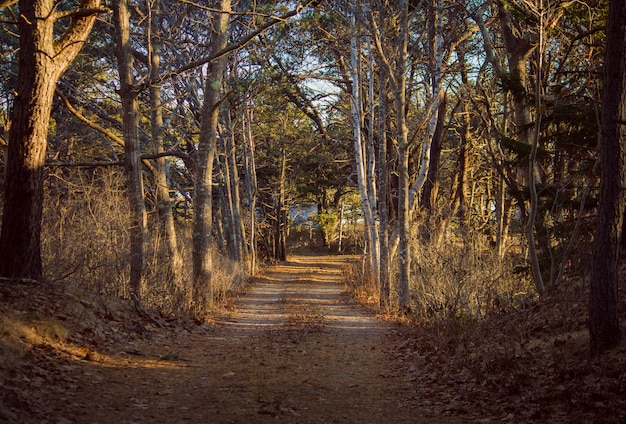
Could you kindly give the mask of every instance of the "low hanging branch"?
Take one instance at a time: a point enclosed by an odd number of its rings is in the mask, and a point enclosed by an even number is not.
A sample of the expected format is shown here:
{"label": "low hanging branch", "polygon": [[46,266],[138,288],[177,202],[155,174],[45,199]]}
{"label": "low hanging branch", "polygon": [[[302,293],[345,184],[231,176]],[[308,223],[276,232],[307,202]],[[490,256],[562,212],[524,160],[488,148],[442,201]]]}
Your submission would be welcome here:
{"label": "low hanging branch", "polygon": [[14,4],[18,2],[18,0],[4,0],[0,1],[0,10],[2,10],[13,5]]}
{"label": "low hanging branch", "polygon": [[60,97],[68,111],[78,119],[89,127],[99,132],[107,137],[112,141],[122,147],[124,146],[124,140],[120,137],[113,133],[109,130],[86,118],[83,114],[73,107],[66,95],[57,88],[55,93]]}
{"label": "low hanging branch", "polygon": [[151,79],[143,83],[136,86],[135,90],[139,92],[146,90],[151,86],[172,78],[190,70],[197,68],[224,56],[233,51],[243,47],[259,35],[274,25],[285,21],[301,12],[305,8],[313,5],[319,0],[306,0],[303,4],[299,5],[294,9],[279,17],[273,17],[246,36],[241,39],[229,44],[223,49],[213,54],[204,57],[189,63],[175,70],[166,73],[156,79]]}
{"label": "low hanging branch", "polygon": [[[99,132],[121,147],[125,145],[124,140],[111,131],[92,121],[86,117],[71,104],[67,96],[57,88],[56,93],[61,99],[68,111],[78,119],[89,127]],[[100,166],[124,166],[124,161],[100,161],[78,162],[47,162],[45,166],[95,167]],[[178,150],[157,153],[140,155],[140,158],[145,166],[153,172],[153,166],[146,160],[153,160],[165,157],[177,157],[186,160],[190,159],[188,154]]]}

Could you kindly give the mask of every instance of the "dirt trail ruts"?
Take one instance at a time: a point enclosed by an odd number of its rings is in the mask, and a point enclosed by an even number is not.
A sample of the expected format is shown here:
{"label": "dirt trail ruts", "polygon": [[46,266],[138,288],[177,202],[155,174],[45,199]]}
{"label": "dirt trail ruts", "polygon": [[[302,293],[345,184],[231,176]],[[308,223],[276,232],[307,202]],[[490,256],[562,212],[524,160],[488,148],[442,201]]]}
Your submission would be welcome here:
{"label": "dirt trail ruts", "polygon": [[455,422],[449,419],[429,419],[407,406],[402,399],[408,388],[394,373],[385,347],[390,326],[356,306],[343,291],[340,272],[347,259],[340,257],[298,256],[265,271],[239,300],[234,312],[209,328],[173,334],[156,331],[149,343],[127,346],[125,354],[99,358],[69,366],[67,382],[43,394],[39,404],[50,406],[49,422],[56,423],[308,423],[400,423]]}

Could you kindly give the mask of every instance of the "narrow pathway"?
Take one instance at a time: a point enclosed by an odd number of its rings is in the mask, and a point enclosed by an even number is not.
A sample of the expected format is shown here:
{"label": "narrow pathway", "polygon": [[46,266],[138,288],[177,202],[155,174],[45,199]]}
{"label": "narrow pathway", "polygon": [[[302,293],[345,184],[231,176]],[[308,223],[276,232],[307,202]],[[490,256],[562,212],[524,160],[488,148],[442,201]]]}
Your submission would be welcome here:
{"label": "narrow pathway", "polygon": [[407,389],[406,383],[392,374],[389,355],[384,352],[389,327],[350,301],[343,291],[341,271],[346,259],[339,257],[298,256],[281,265],[268,269],[241,299],[232,315],[205,331],[180,332],[173,334],[156,333],[150,343],[129,347],[126,352],[138,352],[75,365],[66,385],[48,393],[45,400],[51,406],[50,423],[276,423],[419,423],[444,421],[427,419],[404,405],[402,398]]}

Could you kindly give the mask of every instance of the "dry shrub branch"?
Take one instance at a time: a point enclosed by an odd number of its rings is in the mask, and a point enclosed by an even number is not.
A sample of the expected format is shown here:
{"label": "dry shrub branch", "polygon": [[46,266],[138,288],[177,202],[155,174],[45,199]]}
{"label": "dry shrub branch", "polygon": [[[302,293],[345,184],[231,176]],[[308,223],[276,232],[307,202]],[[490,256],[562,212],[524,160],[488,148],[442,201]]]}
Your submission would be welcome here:
{"label": "dry shrub branch", "polygon": [[[411,296],[411,318],[419,323],[441,327],[460,332],[462,324],[484,320],[490,315],[511,312],[524,307],[536,297],[529,276],[523,271],[518,271],[513,257],[499,258],[495,252],[483,243],[481,237],[468,237],[463,242],[455,241],[446,241],[439,244],[425,242],[415,236],[412,243]],[[365,304],[378,305],[378,288],[365,259],[352,262],[344,271],[347,285],[356,298]],[[391,259],[391,285],[393,290],[395,284],[395,258]],[[392,294],[392,303],[398,299]]]}
{"label": "dry shrub branch", "polygon": [[[42,252],[47,279],[51,281],[61,281],[99,294],[110,295],[125,299],[129,298],[129,259],[128,202],[126,194],[124,174],[103,168],[86,169],[54,169],[48,177],[47,181],[42,238]],[[164,233],[159,227],[155,210],[149,213],[148,235],[146,253],[145,289],[142,295],[143,308],[162,316],[190,316],[194,309],[191,294],[191,237],[190,222],[185,219],[177,220],[177,239],[183,260],[182,279],[177,282],[167,264],[166,244]],[[214,251],[213,292],[218,307],[228,301],[228,294],[242,287],[247,280],[248,274],[245,267]]]}
{"label": "dry shrub branch", "polygon": [[524,272],[518,272],[512,256],[499,258],[496,252],[483,244],[480,237],[468,236],[467,240],[461,243],[448,240],[437,246],[415,239],[413,244],[411,292],[412,298],[412,310],[416,319],[420,321],[450,325],[455,328],[464,323],[482,320],[491,315],[505,313],[519,309],[536,297],[529,276]]}

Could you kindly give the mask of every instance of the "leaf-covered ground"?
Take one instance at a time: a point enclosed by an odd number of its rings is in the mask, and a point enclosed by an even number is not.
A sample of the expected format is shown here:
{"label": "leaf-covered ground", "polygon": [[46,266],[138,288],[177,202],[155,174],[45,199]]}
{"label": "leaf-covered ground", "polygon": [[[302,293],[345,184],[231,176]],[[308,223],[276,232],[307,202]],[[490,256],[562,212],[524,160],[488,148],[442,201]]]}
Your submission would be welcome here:
{"label": "leaf-covered ground", "polygon": [[269,269],[255,281],[230,313],[225,313],[210,324],[184,326],[177,322],[164,329],[139,319],[129,307],[118,302],[81,298],[79,294],[61,293],[61,287],[2,286],[3,325],[12,329],[3,336],[3,354],[12,359],[2,367],[0,421],[14,422],[83,423],[245,423],[255,422],[340,423],[394,422],[413,423],[439,421],[460,422],[410,408],[406,381],[395,374],[395,365],[387,353],[392,326],[376,318],[354,303],[344,294],[341,274],[345,258],[301,256]]}
{"label": "leaf-covered ground", "polygon": [[299,423],[419,423],[494,422],[617,423],[626,421],[626,350],[623,346],[596,360],[588,358],[585,290],[570,287],[567,292],[553,293],[520,313],[496,316],[482,323],[461,323],[453,320],[430,327],[394,323],[377,318],[352,301],[343,290],[341,271],[346,257],[294,256],[288,262],[267,269],[262,276],[254,280],[232,309],[215,317],[215,322],[200,324],[172,319],[162,329],[138,315],[128,303],[99,297],[63,285],[0,284],[0,423],[229,423],[272,422]]}
{"label": "leaf-covered ground", "polygon": [[[588,292],[581,287],[563,287],[554,291],[523,311],[494,316],[483,322],[458,324],[454,319],[442,324],[419,328],[411,325],[397,332],[394,354],[401,365],[398,371],[413,382],[413,406],[426,411],[439,411],[443,408],[446,412],[472,422],[555,423],[626,423],[626,343],[598,358],[592,358],[589,354],[587,323]],[[622,300],[620,310],[625,311],[626,305]]]}

